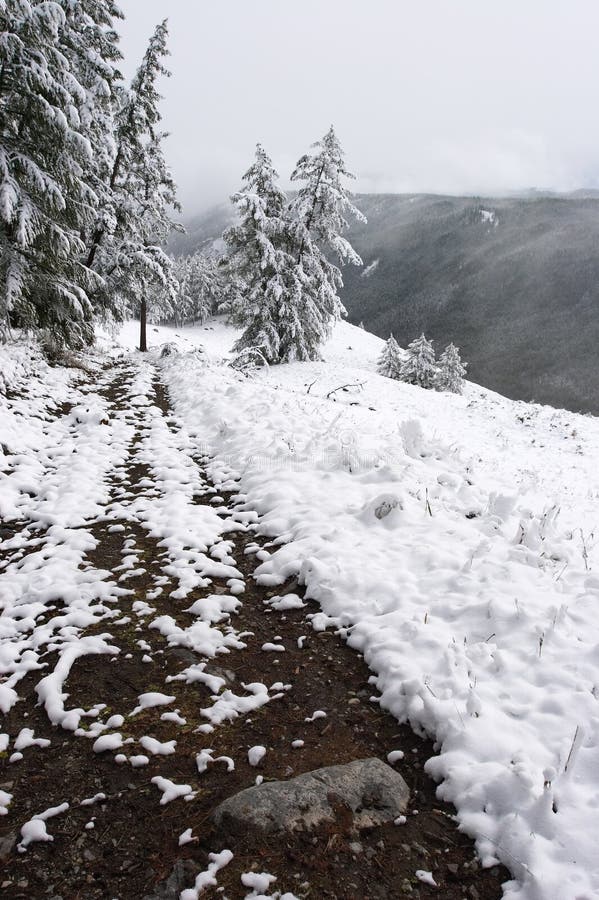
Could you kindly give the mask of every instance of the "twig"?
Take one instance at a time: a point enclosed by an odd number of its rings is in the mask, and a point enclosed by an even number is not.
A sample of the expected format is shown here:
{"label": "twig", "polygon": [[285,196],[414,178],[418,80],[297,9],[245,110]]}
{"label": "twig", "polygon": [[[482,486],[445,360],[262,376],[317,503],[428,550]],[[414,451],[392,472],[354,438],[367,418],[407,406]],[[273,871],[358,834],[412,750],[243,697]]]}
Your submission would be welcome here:
{"label": "twig", "polygon": [[326,399],[330,398],[333,394],[339,391],[344,391],[350,388],[362,388],[366,382],[362,382],[360,383],[351,383],[345,384],[336,388],[332,390],[326,395]]}
{"label": "twig", "polygon": [[316,379],[308,385],[308,387],[306,393],[309,394],[312,387],[318,380],[318,378]]}
{"label": "twig", "polygon": [[570,749],[564,768],[564,773],[567,772],[572,756],[576,743],[579,731],[579,726],[577,726],[574,735]]}
{"label": "twig", "polygon": [[433,516],[428,496],[428,488],[425,489],[426,493],[425,492],[426,499],[425,506],[426,510],[431,517]]}

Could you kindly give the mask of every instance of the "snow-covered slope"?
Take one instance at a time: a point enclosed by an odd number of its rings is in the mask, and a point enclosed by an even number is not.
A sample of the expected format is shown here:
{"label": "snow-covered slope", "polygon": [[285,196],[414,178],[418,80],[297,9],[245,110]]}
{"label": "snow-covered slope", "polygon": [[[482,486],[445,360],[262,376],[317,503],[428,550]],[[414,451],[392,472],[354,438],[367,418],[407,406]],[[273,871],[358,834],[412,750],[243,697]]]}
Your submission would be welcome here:
{"label": "snow-covered slope", "polygon": [[[186,352],[163,360],[163,370],[175,409],[194,439],[212,455],[211,472],[216,481],[236,473],[249,508],[259,511],[263,530],[287,540],[259,569],[263,582],[275,585],[295,571],[324,610],[312,622],[318,628],[336,624],[368,661],[385,707],[436,739],[439,753],[427,766],[439,783],[439,795],[455,802],[463,830],[476,837],[483,862],[504,861],[515,877],[503,890],[510,899],[577,900],[599,896],[599,861],[595,847],[599,824],[599,617],[599,556],[596,545],[599,427],[596,419],[507,399],[468,383],[463,397],[430,392],[379,377],[374,366],[383,342],[364,331],[340,323],[320,362],[273,367],[248,379],[222,364],[235,332],[218,322],[194,329],[150,331],[155,344],[168,340]],[[121,336],[125,344],[134,345],[133,325]]]}

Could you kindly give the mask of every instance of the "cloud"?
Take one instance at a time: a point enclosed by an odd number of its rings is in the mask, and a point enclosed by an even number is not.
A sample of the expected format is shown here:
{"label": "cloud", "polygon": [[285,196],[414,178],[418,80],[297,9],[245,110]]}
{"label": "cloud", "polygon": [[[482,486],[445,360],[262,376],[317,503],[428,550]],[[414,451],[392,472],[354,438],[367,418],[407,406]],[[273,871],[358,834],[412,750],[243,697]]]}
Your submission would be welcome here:
{"label": "cloud", "polygon": [[122,30],[127,74],[132,74],[154,23],[169,16],[173,77],[163,83],[165,126],[172,132],[167,151],[188,213],[220,201],[237,188],[258,140],[266,146],[285,181],[299,156],[334,123],[347,152],[348,164],[358,176],[355,189],[492,193],[536,187],[566,190],[599,184],[599,81],[595,71],[599,50],[599,5],[593,0],[503,0],[499,5],[476,0],[375,0],[367,6],[362,0],[304,0],[300,5],[274,0],[221,0],[216,4],[178,0],[126,0],[120,3],[128,18]]}

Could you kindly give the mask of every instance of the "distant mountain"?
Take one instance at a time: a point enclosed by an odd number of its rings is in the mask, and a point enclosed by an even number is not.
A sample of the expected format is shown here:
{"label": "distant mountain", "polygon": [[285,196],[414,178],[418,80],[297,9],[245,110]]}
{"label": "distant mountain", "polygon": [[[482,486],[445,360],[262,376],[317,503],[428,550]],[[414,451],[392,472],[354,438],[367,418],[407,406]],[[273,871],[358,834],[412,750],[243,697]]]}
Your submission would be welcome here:
{"label": "distant mountain", "polygon": [[[424,331],[441,350],[450,340],[458,345],[469,364],[468,378],[515,399],[532,400],[599,415],[599,195],[589,190],[571,195],[536,194],[498,199],[425,195],[359,195],[356,202],[368,218],[368,224],[353,226],[348,236],[364,260],[363,269],[345,268],[343,297],[351,323],[363,321],[367,329],[384,338],[392,331],[402,346]],[[218,236],[231,217],[231,206],[222,206],[193,221],[188,235],[178,237],[180,252],[188,252]]]}

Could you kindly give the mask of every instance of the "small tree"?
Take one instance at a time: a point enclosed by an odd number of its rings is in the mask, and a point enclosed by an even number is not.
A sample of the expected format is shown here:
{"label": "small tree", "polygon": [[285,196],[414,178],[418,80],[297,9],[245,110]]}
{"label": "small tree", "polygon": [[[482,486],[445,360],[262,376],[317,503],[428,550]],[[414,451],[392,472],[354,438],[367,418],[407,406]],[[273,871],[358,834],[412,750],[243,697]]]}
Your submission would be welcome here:
{"label": "small tree", "polygon": [[435,379],[435,389],[442,391],[447,391],[458,394],[462,394],[464,375],[465,377],[467,365],[461,361],[459,350],[452,342],[445,349],[439,360],[438,370]]}
{"label": "small tree", "polygon": [[434,387],[437,370],[434,351],[432,344],[423,334],[407,346],[407,354],[400,368],[399,376],[402,381],[428,389]]}
{"label": "small tree", "polygon": [[399,346],[391,333],[378,360],[377,369],[379,374],[396,380],[400,379],[400,374],[402,363],[402,358]]}

